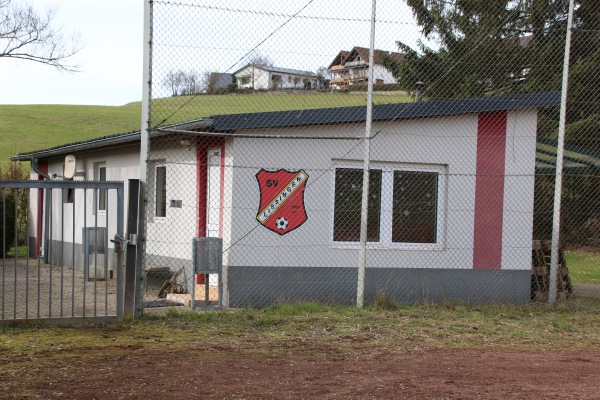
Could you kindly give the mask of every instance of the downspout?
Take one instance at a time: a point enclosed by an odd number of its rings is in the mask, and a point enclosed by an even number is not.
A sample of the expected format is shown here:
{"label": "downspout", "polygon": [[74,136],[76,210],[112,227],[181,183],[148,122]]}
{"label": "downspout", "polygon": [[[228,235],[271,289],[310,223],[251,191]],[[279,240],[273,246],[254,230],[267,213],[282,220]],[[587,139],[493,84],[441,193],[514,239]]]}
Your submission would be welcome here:
{"label": "downspout", "polygon": [[[46,230],[42,227],[44,234],[43,243],[44,252],[43,250],[44,258],[44,263],[48,264],[48,232],[49,220],[50,200],[50,196],[45,192],[44,201],[44,223]],[[31,157],[31,166],[34,172],[43,177],[47,181],[51,180],[50,176],[46,173],[40,170],[38,166],[38,159],[34,157]]]}

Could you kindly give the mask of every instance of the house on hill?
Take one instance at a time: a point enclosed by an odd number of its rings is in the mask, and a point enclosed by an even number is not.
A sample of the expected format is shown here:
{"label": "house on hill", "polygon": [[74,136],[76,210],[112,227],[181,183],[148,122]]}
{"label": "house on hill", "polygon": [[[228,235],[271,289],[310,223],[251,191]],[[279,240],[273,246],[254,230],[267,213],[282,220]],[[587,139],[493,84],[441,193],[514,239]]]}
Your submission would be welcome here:
{"label": "house on hill", "polygon": [[212,72],[208,75],[207,90],[206,88],[207,93],[211,94],[215,94],[224,91],[228,86],[234,82],[234,78],[233,74],[216,72]]}
{"label": "house on hill", "polygon": [[[344,89],[351,85],[360,84],[364,84],[368,81],[369,69],[369,48],[355,47],[350,51],[340,51],[330,64],[328,68],[331,75],[331,86],[335,89]],[[404,54],[379,50],[375,50],[374,55],[374,84],[390,84],[396,82],[391,72],[382,65],[382,57],[384,54],[395,60],[403,60]]]}
{"label": "house on hill", "polygon": [[261,65],[251,63],[233,73],[236,79],[239,89],[272,90],[279,89],[310,89],[315,87],[316,83],[316,74],[312,72],[271,66]]}
{"label": "house on hill", "polygon": [[[193,238],[215,236],[223,239],[222,304],[233,307],[270,305],[282,299],[353,304],[356,298],[357,266],[363,150],[359,144],[364,134],[365,107],[335,108],[212,116],[167,127],[153,137],[148,159],[146,263],[174,270],[186,266],[184,289],[193,283],[191,252]],[[365,295],[367,303],[382,289],[394,300],[406,303],[428,300],[529,302],[530,282],[537,115],[540,108],[557,106],[561,97],[556,92],[380,105],[373,107],[373,132],[379,132],[371,140],[371,191]],[[140,132],[130,132],[15,155],[11,159],[45,165],[46,174],[61,176],[66,155],[75,155],[80,179],[124,180],[139,177]],[[46,225],[35,193],[31,197],[31,242],[42,229],[59,229],[60,220]],[[77,214],[75,220],[92,219],[99,206],[76,196],[65,215]],[[60,232],[53,232],[46,246],[62,247]],[[78,231],[71,243],[78,250],[84,245]],[[107,218],[108,238],[114,229]],[[61,213],[53,212],[52,218],[60,218]]]}

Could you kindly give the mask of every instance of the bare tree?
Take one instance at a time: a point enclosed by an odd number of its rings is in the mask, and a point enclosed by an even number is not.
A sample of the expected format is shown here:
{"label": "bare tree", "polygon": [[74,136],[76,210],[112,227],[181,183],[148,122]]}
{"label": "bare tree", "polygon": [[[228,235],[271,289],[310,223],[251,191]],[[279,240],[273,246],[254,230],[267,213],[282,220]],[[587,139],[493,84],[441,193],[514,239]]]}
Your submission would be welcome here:
{"label": "bare tree", "polygon": [[316,75],[316,79],[318,87],[321,89],[325,88],[328,84],[330,77],[330,73],[329,71],[326,67],[322,66],[317,69]]}
{"label": "bare tree", "polygon": [[221,89],[219,86],[219,79],[221,74],[214,72],[206,71],[203,75],[203,86],[208,94],[216,94]]}
{"label": "bare tree", "polygon": [[261,66],[270,67],[274,66],[274,61],[268,56],[256,51],[254,51],[249,54],[246,58],[246,59],[250,65],[251,64],[257,66]]}
{"label": "bare tree", "polygon": [[171,89],[171,96],[177,96],[181,93],[183,80],[184,80],[184,71],[174,71],[172,70],[168,72],[163,80],[163,84]]}
{"label": "bare tree", "polygon": [[172,96],[189,95],[200,94],[206,87],[206,78],[202,78],[196,71],[170,70],[163,79],[163,85],[164,85],[170,88]]}
{"label": "bare tree", "polygon": [[67,59],[79,52],[83,46],[79,36],[75,33],[69,38],[63,36],[60,27],[56,27],[53,23],[57,10],[49,9],[44,13],[38,13],[31,5],[15,3],[11,0],[0,0],[0,57],[20,59],[46,64],[63,71],[74,72],[79,71],[79,66],[67,63]]}

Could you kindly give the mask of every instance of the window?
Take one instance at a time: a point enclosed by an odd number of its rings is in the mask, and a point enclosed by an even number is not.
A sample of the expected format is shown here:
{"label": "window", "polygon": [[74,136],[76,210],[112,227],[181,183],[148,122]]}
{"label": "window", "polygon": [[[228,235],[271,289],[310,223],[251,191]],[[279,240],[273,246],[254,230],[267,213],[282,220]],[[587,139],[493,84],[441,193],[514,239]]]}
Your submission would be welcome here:
{"label": "window", "polygon": [[156,191],[155,206],[156,204],[155,216],[160,218],[161,217],[166,217],[166,166],[162,165],[156,166],[156,183],[155,187]]}
{"label": "window", "polygon": [[393,171],[392,243],[437,243],[437,208],[438,186],[438,173],[434,172],[400,171]]}
{"label": "window", "polygon": [[249,76],[245,76],[240,78],[240,84],[242,85],[246,85],[250,83],[250,78]]}
{"label": "window", "polygon": [[63,203],[65,204],[74,203],[74,195],[75,189],[73,188],[65,188],[67,189],[62,189],[62,195]]}
{"label": "window", "polygon": [[[367,241],[374,245],[386,247],[429,249],[442,247],[443,217],[443,192],[445,166],[415,166],[393,165],[390,166],[375,166],[370,171],[367,231]],[[362,191],[362,168],[336,168],[335,175],[333,230],[333,242],[351,244],[359,241]]]}
{"label": "window", "polygon": [[[336,170],[335,184],[334,225],[334,241],[359,241],[360,237],[362,190],[363,171],[360,169],[341,168]],[[373,242],[379,241],[380,212],[381,192],[381,184],[382,170],[370,170],[369,192],[367,232],[367,240]]]}
{"label": "window", "polygon": [[[107,203],[107,189],[98,189],[97,208],[98,211],[106,211]],[[97,181],[106,181],[106,164],[96,164],[96,168],[95,175]]]}

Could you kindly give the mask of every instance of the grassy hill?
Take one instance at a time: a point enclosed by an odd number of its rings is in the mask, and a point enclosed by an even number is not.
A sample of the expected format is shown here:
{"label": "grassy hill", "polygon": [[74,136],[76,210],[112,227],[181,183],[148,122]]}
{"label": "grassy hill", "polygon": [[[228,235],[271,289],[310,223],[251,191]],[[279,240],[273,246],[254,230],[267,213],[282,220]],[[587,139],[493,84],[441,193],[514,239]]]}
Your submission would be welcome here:
{"label": "grassy hill", "polygon": [[[14,154],[40,149],[111,134],[138,130],[141,123],[141,102],[136,102],[121,106],[47,105],[0,105],[0,163],[4,164]],[[160,99],[153,102],[153,123],[166,119],[165,123],[172,123],[220,114],[323,108],[362,105],[366,104],[366,93],[321,93],[309,92],[307,93],[275,93],[219,95],[204,95],[193,98],[183,97]],[[385,92],[374,96],[374,103],[393,103],[411,101],[406,94],[394,92]]]}

